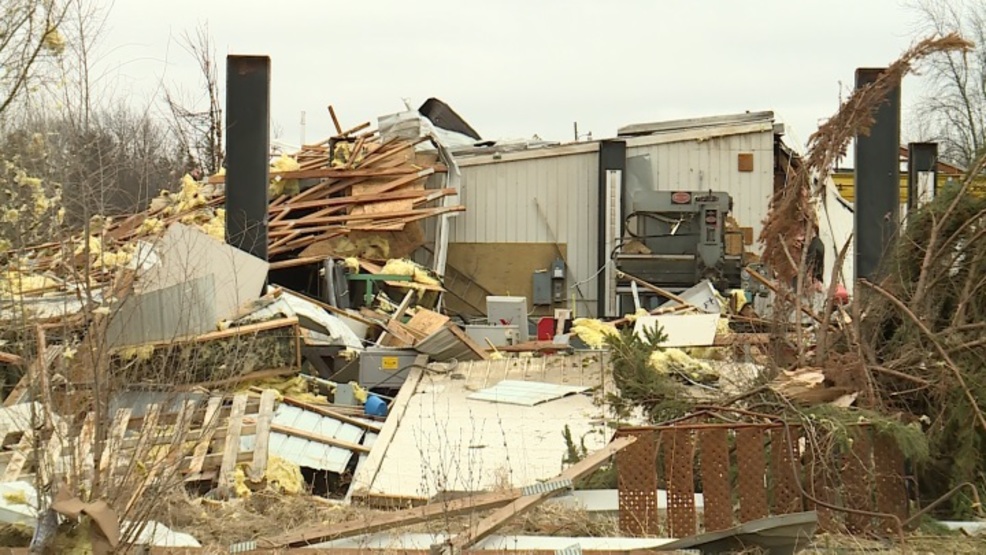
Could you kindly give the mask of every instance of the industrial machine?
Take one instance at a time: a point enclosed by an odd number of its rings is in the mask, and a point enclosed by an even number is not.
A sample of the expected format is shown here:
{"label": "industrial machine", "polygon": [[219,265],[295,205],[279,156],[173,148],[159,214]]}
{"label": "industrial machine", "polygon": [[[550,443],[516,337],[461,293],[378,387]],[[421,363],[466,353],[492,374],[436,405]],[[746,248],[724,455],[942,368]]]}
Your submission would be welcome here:
{"label": "industrial machine", "polygon": [[[625,199],[623,237],[614,254],[616,266],[619,270],[672,292],[680,292],[707,278],[722,292],[742,286],[742,252],[727,255],[726,240],[726,219],[732,208],[732,198],[725,192],[673,191],[642,190]],[[633,304],[632,295],[637,295],[643,307],[651,308],[666,301],[633,286],[630,282],[621,279],[616,282],[622,311],[632,310]]]}

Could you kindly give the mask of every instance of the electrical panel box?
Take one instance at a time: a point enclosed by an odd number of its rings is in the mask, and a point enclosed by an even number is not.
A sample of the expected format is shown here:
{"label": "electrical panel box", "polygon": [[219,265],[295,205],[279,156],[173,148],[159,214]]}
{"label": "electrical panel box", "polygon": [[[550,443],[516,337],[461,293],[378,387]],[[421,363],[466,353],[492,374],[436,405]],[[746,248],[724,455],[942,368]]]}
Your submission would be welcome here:
{"label": "electrical panel box", "polygon": [[557,304],[564,303],[566,299],[565,290],[565,261],[559,258],[554,261],[551,268],[551,273],[552,301]]}
{"label": "electrical panel box", "polygon": [[553,280],[550,273],[546,270],[536,271],[533,275],[533,293],[532,298],[534,306],[545,306],[553,304],[552,284]]}
{"label": "electrical panel box", "polygon": [[380,387],[387,388],[399,388],[404,382],[410,371],[410,366],[415,363],[418,354],[415,350],[405,349],[367,348],[360,354],[359,367],[359,384],[367,389]]}
{"label": "electrical panel box", "polygon": [[518,326],[518,341],[523,342],[529,341],[529,324],[527,319],[528,313],[526,297],[490,296],[486,297],[487,305],[487,318],[490,325]]}

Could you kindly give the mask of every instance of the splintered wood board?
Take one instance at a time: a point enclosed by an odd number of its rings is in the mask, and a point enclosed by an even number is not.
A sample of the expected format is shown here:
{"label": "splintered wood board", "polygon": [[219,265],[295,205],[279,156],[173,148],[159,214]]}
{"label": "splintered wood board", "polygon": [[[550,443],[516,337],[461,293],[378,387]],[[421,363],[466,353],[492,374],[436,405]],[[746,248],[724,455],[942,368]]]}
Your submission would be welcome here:
{"label": "splintered wood board", "polygon": [[[414,190],[424,191],[424,179],[418,178],[412,180],[405,178],[382,177],[369,179],[363,182],[352,186],[350,194],[354,196],[359,195],[377,194],[397,190],[403,191]],[[361,205],[353,208],[350,214],[376,214],[392,212],[401,212],[414,209],[413,199],[402,199]],[[392,160],[398,160],[402,163],[414,161],[414,147],[404,147],[400,153],[394,154]],[[398,230],[403,229],[404,223],[386,226],[386,230]]]}
{"label": "splintered wood board", "polygon": [[448,322],[450,321],[450,317],[420,307],[405,325],[408,328],[427,336],[437,331]]}

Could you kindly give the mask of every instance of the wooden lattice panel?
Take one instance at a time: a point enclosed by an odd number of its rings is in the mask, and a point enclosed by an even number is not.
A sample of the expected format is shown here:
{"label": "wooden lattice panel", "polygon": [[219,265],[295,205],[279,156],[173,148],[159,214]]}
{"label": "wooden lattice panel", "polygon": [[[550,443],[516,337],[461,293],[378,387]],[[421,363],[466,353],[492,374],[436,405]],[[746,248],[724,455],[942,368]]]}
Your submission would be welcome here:
{"label": "wooden lattice panel", "polygon": [[704,501],[704,527],[707,532],[723,530],[734,527],[732,491],[730,483],[730,466],[727,429],[722,428],[701,429],[698,433],[701,465],[701,479]]}
{"label": "wooden lattice panel", "polygon": [[[868,429],[863,429],[852,435],[852,447],[844,456],[844,462],[841,473],[845,506],[858,510],[874,511],[873,494],[875,477],[873,472],[872,449],[872,443]],[[846,526],[848,531],[853,534],[863,534],[869,532],[872,527],[872,517],[853,513],[848,513],[846,517]]]}
{"label": "wooden lattice panel", "polygon": [[687,537],[696,534],[697,521],[694,497],[694,465],[695,443],[692,431],[685,428],[663,431],[661,438],[664,454],[664,466],[667,483],[667,493],[669,536],[677,538]]}
{"label": "wooden lattice panel", "polygon": [[768,507],[765,482],[766,468],[764,449],[764,434],[762,429],[758,427],[746,427],[736,430],[736,457],[738,468],[738,489],[740,520],[746,522],[766,517],[768,513]]}
{"label": "wooden lattice panel", "polygon": [[831,466],[833,464],[830,458],[819,452],[820,447],[812,441],[806,441],[805,465],[806,489],[811,498],[806,500],[805,505],[806,509],[816,511],[818,516],[818,526],[820,530],[832,533],[838,533],[843,531],[835,513],[829,508],[817,504],[811,499],[816,499],[825,503],[836,504],[835,491],[833,481],[836,476],[835,468]]}
{"label": "wooden lattice panel", "polygon": [[798,430],[790,429],[791,438],[789,442],[787,429],[783,428],[775,428],[770,431],[771,450],[770,468],[771,474],[772,514],[789,514],[803,511],[803,501],[798,485],[798,479],[795,472],[800,470],[801,465],[793,466],[795,460],[794,447],[797,443],[799,435]]}
{"label": "wooden lattice panel", "polygon": [[624,535],[635,537],[657,536],[659,532],[658,511],[656,455],[656,433],[649,431],[634,434],[638,438],[635,443],[617,453],[616,457],[620,530]]}
{"label": "wooden lattice panel", "polygon": [[[875,491],[877,510],[878,512],[896,515],[903,522],[908,516],[908,500],[904,476],[904,458],[899,448],[892,437],[882,434],[876,434],[873,445],[873,459],[876,477]],[[887,534],[891,534],[897,531],[896,524],[886,519],[880,523],[880,531]]]}

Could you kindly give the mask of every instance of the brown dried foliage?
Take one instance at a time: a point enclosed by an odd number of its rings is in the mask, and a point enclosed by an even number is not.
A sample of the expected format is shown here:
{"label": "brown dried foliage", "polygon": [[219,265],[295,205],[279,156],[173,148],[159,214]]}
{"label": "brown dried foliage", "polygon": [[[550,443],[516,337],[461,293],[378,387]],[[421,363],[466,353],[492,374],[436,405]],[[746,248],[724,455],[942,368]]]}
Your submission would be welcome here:
{"label": "brown dried foliage", "polygon": [[799,267],[793,267],[785,251],[798,252],[790,242],[803,231],[810,241],[811,225],[816,220],[811,205],[812,197],[823,194],[821,186],[812,190],[811,183],[815,177],[820,184],[829,176],[838,158],[844,154],[849,143],[857,134],[867,134],[874,121],[874,114],[890,90],[899,85],[903,77],[913,70],[914,64],[924,58],[938,53],[970,50],[973,44],[954,33],[943,36],[928,38],[917,43],[886,69],[873,83],[858,89],[842,104],[837,112],[809,137],[806,157],[788,171],[786,186],[775,194],[760,237],[764,247],[763,259],[773,270],[782,282],[787,283],[799,273]]}

